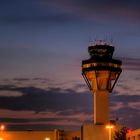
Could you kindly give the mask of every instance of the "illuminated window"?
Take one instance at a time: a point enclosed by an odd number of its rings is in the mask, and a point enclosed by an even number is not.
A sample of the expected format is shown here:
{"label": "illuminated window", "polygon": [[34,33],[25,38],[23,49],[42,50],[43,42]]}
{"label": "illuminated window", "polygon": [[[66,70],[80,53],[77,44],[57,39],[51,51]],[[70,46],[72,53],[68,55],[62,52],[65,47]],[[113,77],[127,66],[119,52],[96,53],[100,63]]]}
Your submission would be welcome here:
{"label": "illuminated window", "polygon": [[50,140],[50,138],[46,137],[45,140]]}

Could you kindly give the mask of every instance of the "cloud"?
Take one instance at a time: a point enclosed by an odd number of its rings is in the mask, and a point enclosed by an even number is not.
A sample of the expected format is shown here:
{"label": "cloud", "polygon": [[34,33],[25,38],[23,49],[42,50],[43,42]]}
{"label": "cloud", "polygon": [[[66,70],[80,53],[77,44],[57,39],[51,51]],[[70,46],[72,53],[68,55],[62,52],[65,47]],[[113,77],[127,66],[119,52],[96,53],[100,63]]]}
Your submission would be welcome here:
{"label": "cloud", "polygon": [[[8,86],[3,86],[2,88],[1,86],[1,91],[5,91],[5,90],[14,92],[14,91],[23,93],[22,94],[22,96],[17,96],[16,98],[10,97],[0,97],[0,108],[6,109],[17,110],[32,110],[38,112],[48,110],[54,110],[58,111],[59,110],[72,109],[81,108],[81,110],[89,110],[88,107],[90,103],[89,104],[90,97],[90,93],[88,97],[87,94],[77,94],[74,90],[70,89],[65,90],[65,92],[68,94],[64,94],[64,91],[61,90],[61,88],[50,88],[47,90],[45,90],[33,87],[19,87],[11,88]],[[87,103],[85,102],[87,99]],[[71,102],[72,100],[72,104]]]}
{"label": "cloud", "polygon": [[[34,127],[37,129],[42,125],[44,126],[40,128],[41,129],[45,128],[50,129],[44,125],[50,126],[50,124],[53,129],[57,127],[60,128],[66,128],[66,126],[75,129],[82,125],[83,122],[87,121],[92,120],[92,106],[89,105],[94,101],[90,100],[92,95],[87,93],[87,91],[81,89],[79,93],[79,88],[82,88],[82,84],[78,84],[72,89],[67,88],[63,88],[63,84],[59,87],[60,86],[56,84],[51,84],[51,80],[46,82],[51,86],[46,89],[44,88],[30,87],[29,88],[27,83],[33,82],[35,80],[37,84],[47,79],[36,78],[38,79],[31,79],[25,80],[21,78],[17,79],[13,79],[9,80],[5,80],[4,84],[0,86],[0,94],[4,91],[13,92],[18,92],[22,94],[22,96],[14,96],[16,97],[8,96],[1,96],[0,99],[1,117],[0,121],[3,122],[8,125],[8,130],[13,129],[13,130],[19,127],[23,130],[25,125],[27,129],[28,127],[29,126],[38,125],[38,128]],[[13,85],[8,85],[8,83],[13,83]]]}
{"label": "cloud", "polygon": [[0,97],[15,97],[22,96],[22,93],[20,92],[12,91],[8,91],[4,90],[6,91],[1,91],[0,93]]}
{"label": "cloud", "polygon": [[112,100],[110,107],[111,112],[116,111],[120,109],[125,107],[126,106],[122,103],[124,102],[113,102]]}
{"label": "cloud", "polygon": [[123,107],[125,108],[121,108],[114,112],[111,113],[113,114],[119,118],[119,123],[126,126],[131,128],[134,129],[139,128],[140,124],[140,122],[138,121],[140,117],[140,114],[138,109],[136,109],[128,107]]}
{"label": "cloud", "polygon": [[38,16],[27,16],[29,15],[21,16],[20,18],[20,14],[18,17],[14,16],[0,17],[0,23],[14,23],[18,24],[25,23],[23,24],[28,23],[46,23],[46,25],[56,24],[59,25],[60,23],[63,24],[70,23],[74,21],[75,20],[76,22],[76,18],[72,17],[73,16],[68,16],[64,14],[55,14],[57,15],[40,16],[42,15]]}
{"label": "cloud", "polygon": [[123,63],[122,67],[123,66],[122,68],[126,70],[133,70],[140,71],[140,59],[139,58],[135,59],[137,58],[121,58],[121,59]]}
{"label": "cloud", "polygon": [[134,129],[139,128],[140,124],[138,121],[137,121],[140,116],[139,109],[140,96],[138,95],[123,95],[111,94],[110,101],[111,101],[110,106],[110,115],[112,119],[113,117],[113,119],[117,117],[118,119],[119,117],[119,123],[125,125],[125,126],[130,127]]}
{"label": "cloud", "polygon": [[[66,119],[62,118],[40,118],[34,119],[30,118],[32,119],[22,118],[18,119],[20,118],[0,118],[0,122],[14,124],[36,124],[34,123],[39,124],[46,124],[44,123],[49,124],[57,124],[61,123],[62,126],[64,123],[70,121],[68,122],[72,122],[76,123],[72,125],[78,125],[76,124],[77,122],[79,126],[80,121],[79,123],[77,119],[76,121],[74,118],[74,120],[70,118],[71,119],[68,119],[64,118]],[[68,123],[64,125],[69,125],[69,123]]]}
{"label": "cloud", "polygon": [[[0,89],[2,90],[6,89],[11,90],[13,87],[14,89],[18,87],[20,88],[23,87],[23,88],[26,87],[35,87],[41,89],[47,90],[49,86],[50,87],[54,87],[55,86],[56,88],[56,83],[52,80],[45,78],[38,77],[36,78],[24,78],[20,77],[22,78],[5,79],[1,80],[0,83]],[[58,86],[60,86],[59,84]],[[10,84],[11,83],[13,84]]]}
{"label": "cloud", "polygon": [[[114,21],[126,20],[126,19],[130,21],[133,19],[134,20],[139,21],[140,11],[139,1],[135,0],[136,1],[123,1],[119,0],[115,1],[111,0],[85,0],[87,1],[81,0],[76,0],[78,1],[73,0],[69,1],[70,0],[52,0],[54,1],[48,0],[37,0],[35,1],[31,0],[29,1],[25,0],[24,2],[20,1],[14,1],[14,3],[8,4],[9,2],[1,4],[1,9],[5,12],[2,12],[3,14],[0,19],[1,19],[1,22],[8,23],[18,23],[33,22],[52,23],[57,24],[61,23],[61,24],[65,23],[69,23],[78,19],[86,19],[102,21],[105,20],[116,20]],[[37,10],[40,9],[42,10]]]}
{"label": "cloud", "polygon": [[138,102],[130,102],[128,105],[132,108],[140,110],[140,97]]}
{"label": "cloud", "polygon": [[[67,88],[65,87],[66,83],[57,84],[52,81],[48,79],[38,78],[24,79],[20,78],[18,79],[14,78],[14,79],[5,80],[1,82],[0,91],[1,94],[4,91],[15,93],[21,93],[21,96],[0,96],[1,120],[5,122],[10,127],[15,129],[19,124],[22,130],[26,126],[31,126],[35,125],[35,124],[39,126],[43,125],[42,128],[46,128],[45,125],[49,126],[54,127],[59,126],[64,128],[66,127],[65,123],[68,121],[71,121],[72,127],[78,128],[84,122],[92,121],[93,115],[93,97],[91,93],[86,88],[83,84],[79,84],[79,82],[75,81]],[[126,124],[131,125],[135,129],[138,125],[135,121],[138,116],[139,118],[139,104],[140,98],[139,94],[131,93],[127,93],[130,91],[134,91],[135,87],[134,88],[127,84],[127,80],[123,76],[115,89],[114,93],[110,94],[110,100],[111,116],[116,117],[116,113],[119,118],[120,118],[120,122]],[[46,81],[47,85],[47,88],[43,87],[39,87],[35,86]],[[129,74],[129,79],[132,75],[134,82],[137,76],[136,72]],[[126,118],[127,114],[131,114],[127,117],[130,118],[130,124]],[[135,112],[136,116],[134,121],[132,116]],[[30,83],[36,83],[29,87]],[[133,121],[134,125],[132,125]],[[80,93],[79,91],[80,88]]]}
{"label": "cloud", "polygon": [[[12,80],[19,81],[30,81],[30,79],[28,78],[15,78]],[[36,80],[35,78],[34,80]],[[37,79],[38,81],[38,78]]]}
{"label": "cloud", "polygon": [[25,121],[28,122],[31,120],[31,122],[47,122],[55,120],[56,121],[68,120],[75,121],[82,123],[84,122],[82,121],[90,120],[92,118],[92,114],[74,110],[72,112],[72,108],[71,110],[66,110],[55,112],[57,111],[51,111],[37,112],[37,113],[33,111],[14,111],[3,109],[0,110],[1,112],[1,116],[0,120],[4,122],[9,122],[14,123],[17,119],[18,123],[24,123]]}
{"label": "cloud", "polygon": [[[83,123],[84,122],[88,120],[88,121],[92,119],[92,115],[90,113],[90,115],[86,113],[79,113],[75,111],[73,114],[71,112],[68,116],[68,114],[62,114],[62,112],[42,112],[36,113],[32,111],[18,111],[4,110],[0,110],[1,112],[0,122],[4,123],[9,131],[11,128],[9,127],[18,127],[19,125],[19,129],[21,127],[23,131],[23,127],[26,126],[27,126],[26,128],[27,130],[29,126],[32,126],[30,129],[34,129],[33,125],[39,126],[36,129],[36,130],[40,129],[43,130],[43,128],[46,125],[45,129],[49,129],[50,131],[50,127],[46,127],[52,125],[50,126],[54,129],[59,128],[59,129],[63,127],[63,130],[67,125],[67,129],[69,128],[70,130],[73,126],[73,129],[80,128],[80,127]],[[42,124],[43,127],[39,128]],[[16,130],[18,130],[17,128]],[[68,113],[68,110],[67,111]],[[10,117],[7,117],[8,116]],[[12,129],[13,131],[13,128]]]}
{"label": "cloud", "polygon": [[63,130],[80,130],[80,129],[79,125],[75,126],[77,125],[71,125],[73,124],[69,125],[54,124],[27,124],[23,125],[25,124],[20,125],[14,124],[16,125],[12,124],[10,125],[9,125],[5,128],[8,130],[12,130],[12,131],[14,130],[19,131],[21,130],[24,131],[22,130],[27,131],[35,130],[33,131],[40,130],[46,130],[44,131],[48,130],[51,131],[49,130],[53,130],[57,128]]}
{"label": "cloud", "polygon": [[57,0],[53,1],[49,0],[45,2],[48,3],[52,6],[58,7],[62,9],[66,12],[77,15],[78,17],[87,18],[91,20],[95,19],[95,18],[99,20],[103,20],[108,19],[113,20],[111,19],[118,21],[118,19],[124,20],[129,19],[127,20],[133,19],[138,20],[136,19],[140,16],[139,13],[139,9],[140,9],[139,5],[139,1],[125,1],[117,0],[119,1],[107,0],[86,0],[88,1],[80,0],[76,1],[72,0],[71,1],[65,0]]}
{"label": "cloud", "polygon": [[120,108],[122,108],[124,106],[125,107],[127,106],[132,107],[128,105],[131,103],[135,103],[133,102],[138,103],[140,100],[140,96],[138,95],[116,95],[112,94],[110,98],[111,103],[117,103]]}
{"label": "cloud", "polygon": [[49,25],[56,24],[58,25],[59,23],[63,24],[72,22],[77,19],[72,16],[61,12],[61,10],[56,10],[56,8],[54,7],[49,7],[47,4],[44,8],[44,5],[38,0],[34,0],[36,1],[31,0],[27,1],[28,0],[22,1],[20,0],[20,2],[18,1],[14,1],[12,4],[11,2],[1,3],[0,7],[1,11],[0,18],[0,23],[9,24],[7,23],[13,24],[11,23],[15,24],[36,23],[45,23],[45,25]]}
{"label": "cloud", "polygon": [[[78,122],[78,125],[82,124],[84,120],[87,120],[86,116],[87,118],[88,116],[88,118],[92,116],[87,115],[83,113],[84,114],[75,114],[68,116],[63,116],[63,117],[58,115],[58,116],[53,117],[49,117],[49,116],[45,118],[46,117],[40,118],[42,117],[34,118],[36,117],[30,118],[26,117],[18,118],[19,117],[13,118],[8,117],[10,118],[3,117],[5,118],[2,118],[1,116],[0,121],[0,122],[12,124],[39,124],[37,123],[42,124],[40,123],[45,124],[45,123],[48,124],[53,124],[57,123],[56,124],[61,122],[62,124],[69,121],[70,122],[75,122],[75,124],[76,126]],[[68,125],[67,123],[66,125]]]}

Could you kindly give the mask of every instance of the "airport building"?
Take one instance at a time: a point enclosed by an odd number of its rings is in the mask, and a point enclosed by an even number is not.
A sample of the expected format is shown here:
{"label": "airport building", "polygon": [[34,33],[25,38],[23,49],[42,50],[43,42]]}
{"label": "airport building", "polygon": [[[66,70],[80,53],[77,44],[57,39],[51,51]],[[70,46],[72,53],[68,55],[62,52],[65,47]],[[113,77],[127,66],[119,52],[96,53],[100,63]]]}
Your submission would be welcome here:
{"label": "airport building", "polygon": [[137,129],[133,131],[127,133],[126,136],[127,140],[140,140],[140,129]]}

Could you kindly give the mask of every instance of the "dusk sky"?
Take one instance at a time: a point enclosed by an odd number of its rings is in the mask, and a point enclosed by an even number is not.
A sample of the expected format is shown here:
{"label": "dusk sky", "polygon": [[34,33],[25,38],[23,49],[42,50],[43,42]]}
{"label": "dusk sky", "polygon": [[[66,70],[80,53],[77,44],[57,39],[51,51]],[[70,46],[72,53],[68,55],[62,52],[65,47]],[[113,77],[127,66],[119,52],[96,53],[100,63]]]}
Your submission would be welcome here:
{"label": "dusk sky", "polygon": [[140,50],[140,0],[54,0],[0,0],[0,122],[6,125],[7,129],[11,130],[38,129],[47,130],[56,128],[65,129],[80,129],[81,124],[88,122],[92,122],[93,118],[93,98],[91,93],[87,87],[81,74],[81,61],[89,58],[87,49],[90,41],[97,39],[103,39],[109,42],[113,40],[113,44],[115,48],[114,58],[120,59],[123,63],[122,67],[123,71],[113,91],[110,95],[110,118],[115,119],[117,116],[119,119],[119,123],[123,124],[133,129],[140,128]]}

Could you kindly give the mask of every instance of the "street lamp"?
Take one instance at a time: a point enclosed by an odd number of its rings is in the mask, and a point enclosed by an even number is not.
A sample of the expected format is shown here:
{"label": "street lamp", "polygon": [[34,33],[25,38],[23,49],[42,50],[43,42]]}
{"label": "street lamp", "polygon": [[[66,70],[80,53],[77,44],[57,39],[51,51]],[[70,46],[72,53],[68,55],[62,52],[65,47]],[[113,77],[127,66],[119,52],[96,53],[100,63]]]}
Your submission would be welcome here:
{"label": "street lamp", "polygon": [[0,129],[2,132],[5,128],[5,126],[3,125],[2,126],[1,124]]}
{"label": "street lamp", "polygon": [[[3,131],[4,131],[5,127],[4,125],[0,125],[0,131]],[[0,137],[0,140],[4,140],[2,139],[4,138]],[[1,133],[2,136],[2,132]]]}
{"label": "street lamp", "polygon": [[50,140],[50,138],[48,137],[46,137],[45,140]]}
{"label": "street lamp", "polygon": [[115,128],[114,127],[113,125],[107,125],[106,127],[109,131],[109,140],[111,140],[111,129]]}

